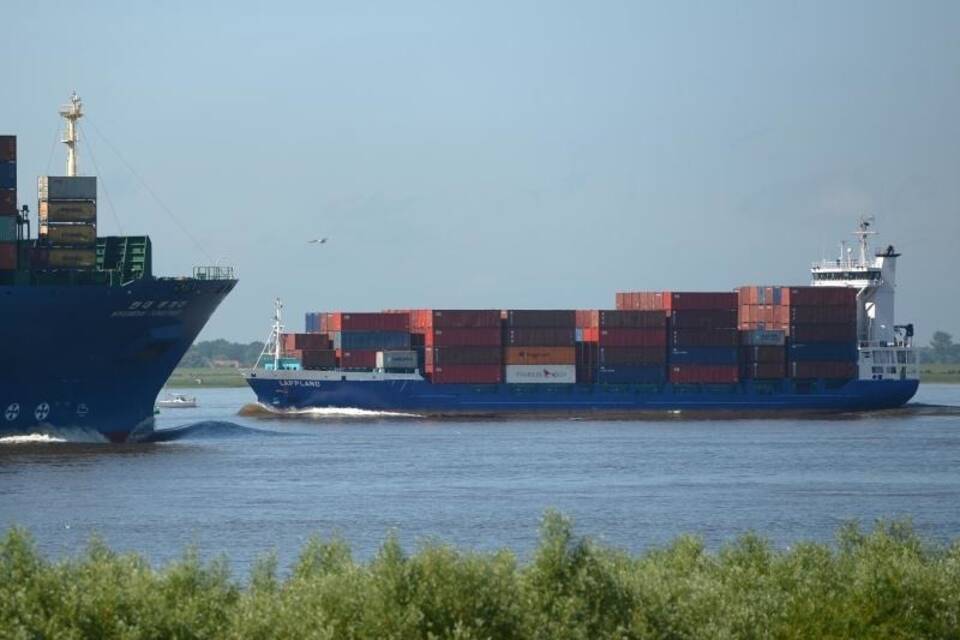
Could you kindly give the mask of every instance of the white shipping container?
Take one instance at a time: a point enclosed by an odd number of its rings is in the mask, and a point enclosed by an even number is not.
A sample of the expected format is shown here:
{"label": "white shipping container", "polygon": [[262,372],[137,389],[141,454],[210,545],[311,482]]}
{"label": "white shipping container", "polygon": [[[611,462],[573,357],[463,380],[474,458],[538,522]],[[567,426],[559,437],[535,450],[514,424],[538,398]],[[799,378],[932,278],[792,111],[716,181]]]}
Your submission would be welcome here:
{"label": "white shipping container", "polygon": [[576,365],[553,365],[505,365],[505,383],[536,383],[571,384],[576,382]]}
{"label": "white shipping container", "polygon": [[418,365],[416,352],[412,351],[378,351],[376,358],[376,367],[382,369],[415,369]]}
{"label": "white shipping container", "polygon": [[40,176],[38,180],[38,193],[40,201],[57,200],[95,200],[97,196],[97,178],[92,176]]}

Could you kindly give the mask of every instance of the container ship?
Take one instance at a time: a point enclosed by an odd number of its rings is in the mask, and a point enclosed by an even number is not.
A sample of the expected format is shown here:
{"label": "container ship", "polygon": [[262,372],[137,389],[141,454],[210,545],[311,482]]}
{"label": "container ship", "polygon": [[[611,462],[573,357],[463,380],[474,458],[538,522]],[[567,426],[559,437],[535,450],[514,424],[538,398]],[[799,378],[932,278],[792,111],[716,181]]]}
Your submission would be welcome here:
{"label": "container ship", "polygon": [[82,103],[75,93],[60,113],[67,123],[62,141],[67,147],[66,176],[41,176],[38,181],[37,235],[32,238],[29,206],[18,207],[16,136],[0,136],[0,311],[5,365],[0,371],[0,436],[23,432],[80,430],[115,442],[149,438],[153,429],[154,405],[158,392],[215,309],[236,284],[231,267],[195,267],[192,277],[155,277],[152,273],[152,246],[148,236],[97,236],[97,177],[78,175],[77,159],[78,121],[83,115]]}
{"label": "container ship", "polygon": [[372,312],[307,312],[305,332],[285,333],[278,299],[271,335],[257,365],[243,374],[261,404],[274,411],[314,408],[351,408],[432,415],[635,415],[641,412],[841,412],[896,408],[908,402],[919,386],[912,326],[894,323],[895,268],[899,255],[892,246],[872,253],[868,242],[874,233],[872,219],[861,218],[856,233],[858,251],[842,242],[839,258],[814,263],[809,286],[747,286],[716,292],[638,291],[617,293],[612,309],[470,309],[421,309]]}

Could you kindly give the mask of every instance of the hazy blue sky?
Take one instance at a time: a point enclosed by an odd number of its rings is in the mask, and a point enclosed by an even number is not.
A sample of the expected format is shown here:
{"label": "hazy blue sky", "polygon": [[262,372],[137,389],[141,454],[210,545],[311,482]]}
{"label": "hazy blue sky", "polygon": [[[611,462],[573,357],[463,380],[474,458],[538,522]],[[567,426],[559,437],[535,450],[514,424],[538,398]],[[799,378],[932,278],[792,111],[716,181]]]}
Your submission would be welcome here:
{"label": "hazy blue sky", "polygon": [[[247,340],[265,337],[274,295],[285,298],[291,327],[302,328],[304,310],[398,307],[610,307],[615,291],[627,289],[726,289],[748,283],[807,283],[809,261],[835,253],[860,213],[876,214],[882,242],[893,242],[904,252],[899,272],[898,321],[915,321],[924,340],[938,327],[960,334],[960,210],[960,2],[624,2],[538,3],[110,2],[58,3],[6,0],[2,10],[0,131],[19,134],[22,201],[35,202],[35,175],[62,172],[64,151],[51,151],[59,122],[56,109],[76,87],[88,108],[81,171],[101,176],[100,233],[151,234],[157,273],[173,275],[220,258],[238,267],[241,282],[202,335]],[[110,148],[115,146],[205,249],[198,248],[154,201]],[[307,238],[330,235],[328,246],[307,245]]]}

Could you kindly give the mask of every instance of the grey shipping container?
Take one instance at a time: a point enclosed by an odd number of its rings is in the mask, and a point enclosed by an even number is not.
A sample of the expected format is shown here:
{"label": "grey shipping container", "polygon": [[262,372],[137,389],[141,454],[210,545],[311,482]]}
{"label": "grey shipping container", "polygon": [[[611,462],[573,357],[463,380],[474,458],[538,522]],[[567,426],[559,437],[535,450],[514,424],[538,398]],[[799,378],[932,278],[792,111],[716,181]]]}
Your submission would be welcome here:
{"label": "grey shipping container", "polygon": [[414,369],[418,367],[418,360],[417,353],[413,351],[378,351],[376,358],[376,367],[382,369]]}
{"label": "grey shipping container", "polygon": [[41,176],[38,180],[38,193],[40,201],[67,200],[95,200],[97,196],[97,178],[92,176]]}

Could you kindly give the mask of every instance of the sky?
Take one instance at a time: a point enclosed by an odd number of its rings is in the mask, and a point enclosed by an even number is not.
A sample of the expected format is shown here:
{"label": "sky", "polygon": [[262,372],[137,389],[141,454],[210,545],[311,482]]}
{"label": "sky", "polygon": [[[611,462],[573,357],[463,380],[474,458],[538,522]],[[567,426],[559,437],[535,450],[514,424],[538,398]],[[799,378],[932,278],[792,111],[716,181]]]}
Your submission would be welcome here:
{"label": "sky", "polygon": [[618,290],[726,290],[742,284],[807,284],[812,260],[835,256],[861,214],[874,215],[882,246],[893,243],[903,254],[898,267],[897,322],[914,322],[922,342],[939,328],[960,335],[960,59],[958,2],[334,2],[94,2],[78,3],[6,0],[3,11],[0,133],[18,134],[20,202],[35,203],[35,176],[64,172],[57,109],[76,89],[88,114],[81,122],[80,171],[100,177],[98,234],[151,235],[156,274],[188,275],[196,264],[234,265],[241,280],[200,336],[250,342],[267,336],[274,297],[283,298],[288,327],[302,330],[304,311],[400,308],[611,308]]}

